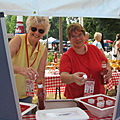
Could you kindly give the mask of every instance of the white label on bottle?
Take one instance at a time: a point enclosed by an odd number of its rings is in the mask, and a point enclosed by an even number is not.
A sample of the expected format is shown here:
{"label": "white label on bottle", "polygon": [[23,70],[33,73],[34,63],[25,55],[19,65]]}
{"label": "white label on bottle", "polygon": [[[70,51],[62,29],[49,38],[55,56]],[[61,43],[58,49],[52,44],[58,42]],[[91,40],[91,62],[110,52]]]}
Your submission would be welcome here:
{"label": "white label on bottle", "polygon": [[34,95],[34,80],[26,79],[26,95],[29,96],[33,97]]}
{"label": "white label on bottle", "polygon": [[93,95],[94,91],[94,89],[95,81],[86,81],[84,91],[84,96],[86,96]]}
{"label": "white label on bottle", "polygon": [[102,64],[102,68],[106,68],[106,64]]}
{"label": "white label on bottle", "polygon": [[43,84],[38,84],[38,88],[43,88]]}

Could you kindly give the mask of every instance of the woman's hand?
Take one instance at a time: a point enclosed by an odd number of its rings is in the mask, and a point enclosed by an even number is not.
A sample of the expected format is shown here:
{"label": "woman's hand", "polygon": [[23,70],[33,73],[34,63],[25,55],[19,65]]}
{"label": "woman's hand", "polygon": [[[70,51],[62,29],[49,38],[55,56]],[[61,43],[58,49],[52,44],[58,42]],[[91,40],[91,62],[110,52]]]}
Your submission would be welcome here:
{"label": "woman's hand", "polygon": [[84,85],[87,79],[84,79],[83,75],[86,73],[81,72],[77,72],[73,74],[73,78],[75,83],[80,86]]}
{"label": "woman's hand", "polygon": [[106,75],[106,79],[110,79],[112,75],[112,70],[110,69],[108,69],[108,71]]}
{"label": "woman's hand", "polygon": [[107,64],[107,69],[108,71],[106,75],[106,79],[110,79],[112,75],[112,72],[111,67],[108,61]]}
{"label": "woman's hand", "polygon": [[32,80],[36,80],[37,78],[38,76],[39,78],[39,75],[37,71],[31,67],[27,67],[29,68],[22,68],[20,74],[26,76],[30,79]]}

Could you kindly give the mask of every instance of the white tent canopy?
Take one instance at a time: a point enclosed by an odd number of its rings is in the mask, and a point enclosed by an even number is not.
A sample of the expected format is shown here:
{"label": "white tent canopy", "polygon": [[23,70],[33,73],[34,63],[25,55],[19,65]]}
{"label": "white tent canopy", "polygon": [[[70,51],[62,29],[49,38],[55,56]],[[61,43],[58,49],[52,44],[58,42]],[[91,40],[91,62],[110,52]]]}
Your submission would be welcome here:
{"label": "white tent canopy", "polygon": [[39,41],[44,44],[44,40],[40,39]]}
{"label": "white tent canopy", "polygon": [[[50,37],[48,39],[48,44],[52,44],[53,41],[57,39],[54,39],[56,38]],[[45,38],[44,43],[47,43],[47,39],[46,40]]]}
{"label": "white tent canopy", "polygon": [[[120,0],[0,0],[0,12],[3,12],[8,15],[12,15],[27,16],[45,16],[62,17],[90,17],[109,18],[120,18]],[[116,101],[117,99],[117,103],[115,106],[115,110],[114,113],[116,116],[113,119],[117,118],[119,115],[119,109],[120,104],[118,104],[119,103],[120,97],[120,82],[119,84],[118,91]],[[8,51],[7,58],[9,54],[9,59],[10,57],[9,53]],[[20,116],[20,110],[18,110]],[[8,49],[9,48],[6,48],[6,52]],[[16,101],[14,102],[17,102],[17,100],[15,99]],[[116,111],[118,111],[117,114],[116,113]],[[3,28],[3,27],[4,26],[0,27]],[[8,63],[11,61],[7,60],[9,61]],[[17,94],[16,92],[15,96]],[[18,104],[19,103],[15,104],[18,105]],[[16,107],[15,105],[14,109]],[[16,114],[17,113],[13,112],[14,113]],[[2,52],[1,54],[3,55]],[[3,112],[5,111],[4,109]],[[5,37],[4,39],[6,39]],[[15,114],[11,114],[13,115]],[[5,27],[5,24],[4,25]],[[6,35],[7,37],[7,34]],[[1,36],[2,38],[2,35]],[[10,66],[9,67],[10,69]],[[13,83],[12,84],[13,86]],[[15,92],[15,89],[14,90]],[[118,105],[118,108],[117,106]],[[5,115],[6,117],[6,114]]]}
{"label": "white tent canopy", "polygon": [[13,1],[7,0],[0,0],[0,12],[3,12],[8,15],[14,15],[31,16],[46,16],[63,17],[92,17],[109,18],[119,18],[120,16],[120,0],[11,0]]}

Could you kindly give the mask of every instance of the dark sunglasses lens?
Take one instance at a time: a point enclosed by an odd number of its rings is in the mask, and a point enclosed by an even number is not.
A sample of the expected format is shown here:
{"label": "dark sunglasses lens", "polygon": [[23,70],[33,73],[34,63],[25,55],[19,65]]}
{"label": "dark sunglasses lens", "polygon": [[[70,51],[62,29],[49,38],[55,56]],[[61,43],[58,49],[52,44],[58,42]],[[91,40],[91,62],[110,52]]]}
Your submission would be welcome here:
{"label": "dark sunglasses lens", "polygon": [[44,32],[44,30],[43,29],[39,29],[39,33],[43,34]]}
{"label": "dark sunglasses lens", "polygon": [[31,30],[31,31],[36,32],[37,30],[37,28],[36,27],[32,27]]}

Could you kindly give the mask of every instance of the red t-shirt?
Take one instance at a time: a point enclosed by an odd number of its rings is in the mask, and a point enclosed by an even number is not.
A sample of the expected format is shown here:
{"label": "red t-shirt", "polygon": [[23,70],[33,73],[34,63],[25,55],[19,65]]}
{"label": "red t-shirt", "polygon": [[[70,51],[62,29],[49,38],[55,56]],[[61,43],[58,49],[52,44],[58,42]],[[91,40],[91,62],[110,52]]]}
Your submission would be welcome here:
{"label": "red t-shirt", "polygon": [[85,41],[85,44],[88,45],[87,41]]}
{"label": "red t-shirt", "polygon": [[[101,85],[100,72],[102,68],[102,61],[106,61],[106,63],[108,62],[107,58],[104,55],[96,46],[92,45],[86,45],[88,46],[88,50],[85,54],[81,55],[77,54],[72,47],[68,49],[69,50],[65,52],[61,58],[60,63],[60,73],[63,72],[67,72],[71,74],[75,73],[76,72],[83,72],[87,74],[88,78],[90,78],[90,75],[91,73],[92,77],[95,81],[94,94],[105,94],[105,90],[104,85]],[[70,83],[72,84],[66,84],[65,92],[64,95],[65,95],[67,99],[72,99],[85,96],[84,95],[84,85],[80,86],[74,83]]]}

